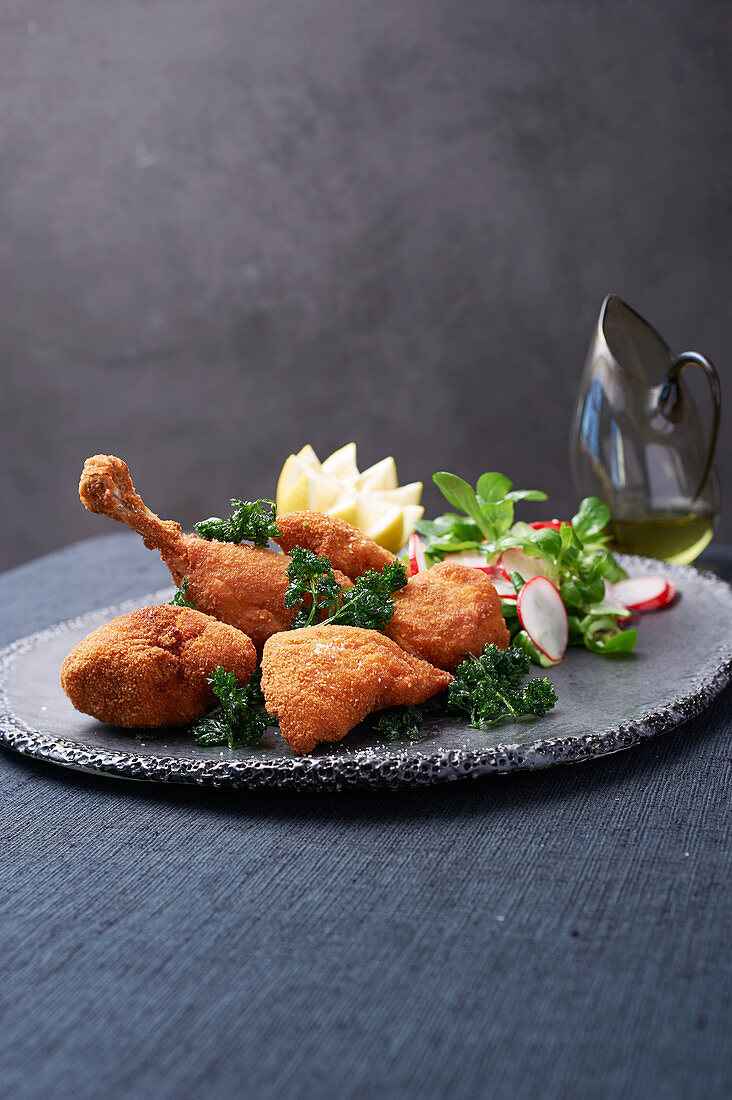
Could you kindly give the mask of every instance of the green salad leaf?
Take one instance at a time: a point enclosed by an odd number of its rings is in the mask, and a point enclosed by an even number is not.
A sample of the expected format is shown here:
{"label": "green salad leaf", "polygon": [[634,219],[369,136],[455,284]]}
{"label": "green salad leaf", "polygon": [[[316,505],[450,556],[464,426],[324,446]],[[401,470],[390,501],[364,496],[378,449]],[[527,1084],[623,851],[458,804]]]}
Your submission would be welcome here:
{"label": "green salad leaf", "polygon": [[489,472],[481,475],[475,489],[465,480],[449,472],[437,472],[432,479],[449,502],[469,517],[449,515],[434,521],[420,521],[416,527],[425,538],[425,550],[429,555],[439,557],[445,553],[461,549],[477,548],[488,556],[503,548],[503,543],[513,524],[515,503],[521,500],[542,501],[547,499],[546,494],[538,490],[513,490],[513,484],[503,473]]}
{"label": "green salad leaf", "polygon": [[637,642],[637,632],[634,628],[618,631],[615,617],[610,615],[588,615],[579,623],[583,642],[586,648],[594,652],[607,655],[629,653],[634,649]]}
{"label": "green salad leaf", "polygon": [[[478,479],[475,488],[457,475],[441,472],[434,474],[434,481],[450,504],[461,512],[448,512],[432,520],[422,520],[417,524],[429,562],[441,560],[449,553],[467,550],[483,555],[493,565],[506,550],[515,548],[542,562],[543,572],[558,588],[570,620],[570,645],[584,645],[593,652],[608,654],[630,652],[636,644],[637,632],[622,629],[622,621],[629,617],[629,612],[606,598],[607,585],[619,581],[627,575],[609,550],[610,537],[606,532],[610,517],[608,506],[596,497],[584,498],[570,522],[564,522],[557,529],[549,526],[536,529],[529,524],[515,520],[514,509],[518,502],[547,500],[546,494],[537,490],[514,490],[511,480],[497,472],[487,472]],[[521,630],[516,618],[515,601],[502,600],[504,615],[514,640],[537,663],[543,663],[538,650]],[[512,580],[517,591],[524,580],[519,573],[513,573]],[[601,616],[602,628],[596,626]]]}

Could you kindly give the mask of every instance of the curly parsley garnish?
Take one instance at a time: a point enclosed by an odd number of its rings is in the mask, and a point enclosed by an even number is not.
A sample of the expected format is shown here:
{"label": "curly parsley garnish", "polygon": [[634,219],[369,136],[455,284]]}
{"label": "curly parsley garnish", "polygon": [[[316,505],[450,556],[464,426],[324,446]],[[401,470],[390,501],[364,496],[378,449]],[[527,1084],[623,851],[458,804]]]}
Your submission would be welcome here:
{"label": "curly parsley garnish", "polygon": [[384,735],[387,741],[397,741],[405,739],[415,742],[420,740],[420,729],[422,718],[422,710],[419,705],[411,706],[398,706],[381,711],[373,724],[373,728]]}
{"label": "curly parsley garnish", "polygon": [[196,610],[195,604],[187,599],[187,595],[189,584],[188,579],[184,577],[182,586],[178,588],[169,604],[173,606],[183,607]]}
{"label": "curly parsley garnish", "polygon": [[531,665],[529,654],[514,646],[502,651],[493,643],[485,646],[481,657],[469,656],[458,666],[448,690],[448,707],[469,714],[471,726],[479,729],[491,726],[506,718],[518,721],[529,715],[542,716],[556,704],[557,696],[553,686],[547,678],[533,678],[524,687],[520,686]]}
{"label": "curly parsley garnish", "polygon": [[273,500],[263,499],[252,502],[245,502],[231,497],[230,502],[234,510],[228,519],[212,518],[194,524],[195,533],[203,539],[234,543],[249,542],[258,547],[266,547],[269,539],[278,537],[280,533],[276,523],[276,505]]}
{"label": "curly parsley garnish", "polygon": [[292,623],[293,628],[309,626],[317,618],[323,624],[336,623],[368,629],[381,630],[387,625],[393,615],[393,592],[407,585],[407,577],[403,564],[398,561],[385,565],[380,572],[370,569],[355,581],[353,587],[341,590],[329,560],[301,547],[295,547],[291,552],[291,562],[287,569],[287,575],[290,582],[285,594],[285,605],[289,608],[297,608]]}
{"label": "curly parsley garnish", "polygon": [[402,562],[396,560],[391,563],[383,566],[381,571],[370,569],[357,578],[353,587],[342,592],[340,607],[327,621],[374,630],[383,630],[388,624],[394,613],[393,593],[407,585],[406,571]]}
{"label": "curly parsley garnish", "polygon": [[220,703],[219,709],[213,716],[200,720],[193,729],[195,741],[199,744],[208,746],[226,744],[231,748],[257,745],[273,720],[264,709],[264,698],[261,688],[261,670],[257,670],[246,685],[241,685],[233,672],[227,672],[221,666],[217,666],[208,681]]}
{"label": "curly parsley garnish", "polygon": [[289,583],[285,593],[285,605],[288,609],[297,608],[292,620],[292,628],[306,627],[323,614],[332,615],[337,609],[341,591],[329,560],[301,547],[294,547],[290,553],[291,561],[287,568]]}

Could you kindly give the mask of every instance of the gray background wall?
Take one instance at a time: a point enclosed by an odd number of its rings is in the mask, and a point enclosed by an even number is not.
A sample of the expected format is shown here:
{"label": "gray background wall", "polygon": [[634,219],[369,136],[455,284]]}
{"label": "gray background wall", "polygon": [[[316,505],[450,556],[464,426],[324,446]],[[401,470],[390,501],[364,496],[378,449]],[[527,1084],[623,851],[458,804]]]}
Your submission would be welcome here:
{"label": "gray background wall", "polygon": [[[554,513],[568,513],[574,501],[566,455],[571,405],[602,296],[615,289],[655,323],[678,351],[691,345],[712,357],[729,380],[731,199],[730,84],[731,5],[725,0],[347,0],[127,0],[0,0],[0,567],[113,526],[84,512],[75,493],[83,458],[100,450],[124,456],[149,506],[186,524],[225,508],[228,497],[270,494],[284,456],[309,439],[322,454],[355,437],[364,464],[393,452],[403,481],[446,467],[471,478],[493,467],[551,492]],[[724,429],[720,465],[728,485],[732,443]],[[720,534],[732,536],[729,513]]]}

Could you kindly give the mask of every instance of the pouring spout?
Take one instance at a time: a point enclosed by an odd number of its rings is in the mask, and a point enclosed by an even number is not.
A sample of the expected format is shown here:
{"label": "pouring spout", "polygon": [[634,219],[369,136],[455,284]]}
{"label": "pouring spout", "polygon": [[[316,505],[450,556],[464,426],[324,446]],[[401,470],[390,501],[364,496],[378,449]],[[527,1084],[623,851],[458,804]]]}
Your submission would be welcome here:
{"label": "pouring spout", "polygon": [[648,386],[655,386],[664,379],[674,359],[673,351],[655,328],[617,294],[606,296],[601,309],[599,327],[600,336],[618,368]]}

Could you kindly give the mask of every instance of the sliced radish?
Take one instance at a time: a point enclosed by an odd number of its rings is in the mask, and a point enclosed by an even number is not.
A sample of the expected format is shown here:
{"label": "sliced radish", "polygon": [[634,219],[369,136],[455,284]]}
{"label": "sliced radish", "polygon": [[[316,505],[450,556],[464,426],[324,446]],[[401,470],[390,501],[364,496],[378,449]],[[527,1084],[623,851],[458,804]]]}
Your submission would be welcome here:
{"label": "sliced radish", "polygon": [[423,542],[417,533],[413,533],[409,539],[408,547],[409,575],[413,576],[422,571],[427,571],[427,565]]}
{"label": "sliced radish", "polygon": [[511,580],[511,573],[516,572],[526,581],[539,577],[544,577],[546,572],[544,563],[538,558],[531,557],[518,548],[510,548],[504,552],[498,560],[498,568],[506,579]]}
{"label": "sliced radish", "polygon": [[517,594],[513,583],[502,575],[498,574],[490,578],[493,585],[501,599],[517,600]]}
{"label": "sliced radish", "polygon": [[622,600],[620,600],[616,591],[616,586],[613,585],[605,578],[604,583],[605,592],[604,597],[604,601],[609,604],[614,604],[621,607],[625,607],[626,606]]}
{"label": "sliced radish", "polygon": [[677,591],[675,584],[659,575],[650,575],[628,578],[615,583],[612,587],[614,598],[632,611],[649,611],[659,609],[668,605],[675,599]]}
{"label": "sliced radish", "polygon": [[537,649],[553,663],[558,663],[564,656],[567,648],[569,631],[567,613],[559,592],[551,582],[544,577],[535,577],[523,586],[518,595],[517,612],[520,623]]}
{"label": "sliced radish", "polygon": [[497,569],[493,566],[488,564],[486,557],[474,551],[460,551],[446,554],[444,558],[445,561],[455,562],[470,567],[478,569],[490,575],[496,575]]}
{"label": "sliced radish", "polygon": [[561,520],[554,519],[549,521],[535,521],[528,524],[531,527],[536,530],[548,528],[555,530],[560,530],[562,526],[566,525],[569,526],[569,522]]}

